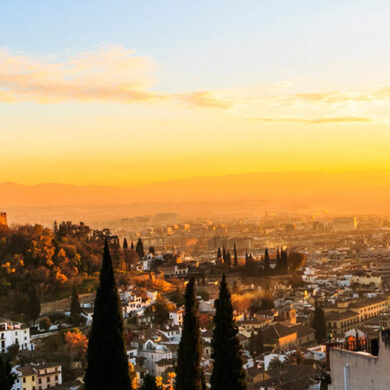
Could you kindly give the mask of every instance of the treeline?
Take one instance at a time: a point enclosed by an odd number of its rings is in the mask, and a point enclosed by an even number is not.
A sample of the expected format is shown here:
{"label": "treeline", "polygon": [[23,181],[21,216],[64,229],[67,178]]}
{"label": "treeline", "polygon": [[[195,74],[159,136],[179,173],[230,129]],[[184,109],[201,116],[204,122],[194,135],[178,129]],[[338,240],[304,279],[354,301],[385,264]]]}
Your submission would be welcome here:
{"label": "treeline", "polygon": [[[34,320],[39,312],[39,302],[57,299],[69,296],[72,286],[77,285],[80,293],[88,292],[95,290],[101,263],[101,249],[103,242],[91,239],[89,235],[81,230],[74,232],[65,228],[66,224],[60,224],[58,229],[51,230],[40,225],[26,225],[9,228],[5,226],[0,226],[0,316],[10,315],[14,318],[22,320]],[[137,252],[130,248],[123,250],[116,248],[112,248],[112,256],[114,264],[117,268],[125,270],[130,269],[130,264],[138,260],[139,256]],[[142,250],[142,243],[138,245],[138,251]]]}
{"label": "treeline", "polygon": [[260,260],[256,260],[250,253],[246,252],[244,265],[242,265],[238,258],[236,246],[234,243],[233,255],[223,247],[218,249],[216,263],[227,272],[232,272],[239,271],[251,276],[262,276],[294,274],[305,262],[305,254],[281,248],[277,248],[275,263],[275,267],[271,267],[271,263],[268,248],[265,249],[264,254]]}

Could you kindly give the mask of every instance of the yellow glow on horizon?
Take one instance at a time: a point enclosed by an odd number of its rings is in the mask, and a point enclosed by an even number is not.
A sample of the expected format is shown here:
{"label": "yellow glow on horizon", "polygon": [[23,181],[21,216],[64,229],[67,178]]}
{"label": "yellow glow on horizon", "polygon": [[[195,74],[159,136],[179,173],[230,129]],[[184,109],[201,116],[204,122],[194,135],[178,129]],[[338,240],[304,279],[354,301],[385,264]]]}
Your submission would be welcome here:
{"label": "yellow glow on horizon", "polygon": [[202,90],[167,92],[153,90],[153,70],[155,66],[150,58],[136,56],[135,52],[117,46],[105,49],[82,53],[56,60],[14,54],[5,50],[0,51],[0,100],[1,136],[0,182],[9,181],[31,184],[46,182],[127,186],[200,176],[219,176],[252,172],[315,171],[341,171],[361,169],[390,169],[389,149],[390,141],[390,87],[376,86],[369,89],[318,91],[313,89],[302,90],[297,82],[285,82],[270,86],[255,86],[214,91]]}

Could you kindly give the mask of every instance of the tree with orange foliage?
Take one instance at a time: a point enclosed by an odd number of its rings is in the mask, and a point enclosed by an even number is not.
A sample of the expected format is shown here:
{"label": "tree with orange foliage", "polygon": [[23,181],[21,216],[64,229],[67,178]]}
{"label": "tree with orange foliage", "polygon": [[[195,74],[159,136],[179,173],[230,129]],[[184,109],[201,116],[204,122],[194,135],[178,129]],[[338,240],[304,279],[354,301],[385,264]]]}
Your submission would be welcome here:
{"label": "tree with orange foliage", "polygon": [[78,357],[84,356],[87,350],[88,343],[88,339],[87,338],[79,329],[75,328],[73,331],[69,331],[65,333],[65,340],[67,344],[71,357],[71,358],[73,362],[73,358]]}

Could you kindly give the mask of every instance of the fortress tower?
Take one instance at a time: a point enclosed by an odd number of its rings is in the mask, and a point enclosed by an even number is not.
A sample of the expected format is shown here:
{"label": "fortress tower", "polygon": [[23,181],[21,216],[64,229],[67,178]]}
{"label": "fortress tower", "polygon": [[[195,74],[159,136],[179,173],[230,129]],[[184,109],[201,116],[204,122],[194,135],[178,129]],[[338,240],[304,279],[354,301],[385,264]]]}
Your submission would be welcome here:
{"label": "fortress tower", "polygon": [[7,225],[7,216],[6,212],[0,212],[0,225]]}

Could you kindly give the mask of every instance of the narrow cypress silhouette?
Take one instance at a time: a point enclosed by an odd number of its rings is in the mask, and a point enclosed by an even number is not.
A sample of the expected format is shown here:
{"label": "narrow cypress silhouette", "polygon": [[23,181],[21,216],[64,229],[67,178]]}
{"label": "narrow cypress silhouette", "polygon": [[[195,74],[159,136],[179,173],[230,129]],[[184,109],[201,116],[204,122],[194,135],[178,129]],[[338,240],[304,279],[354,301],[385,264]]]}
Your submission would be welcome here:
{"label": "narrow cypress silhouette", "polygon": [[270,267],[270,261],[269,257],[268,248],[265,249],[264,262],[264,270],[265,272],[269,272],[271,268]]}
{"label": "narrow cypress silhouette", "polygon": [[71,299],[70,313],[70,317],[74,324],[80,322],[81,309],[79,297],[76,286],[74,285],[73,284]]}
{"label": "narrow cypress silhouette", "polygon": [[322,308],[317,299],[316,299],[315,303],[315,307],[314,316],[312,323],[312,326],[315,330],[315,336],[318,343],[320,343],[326,340],[326,326],[324,310]]}
{"label": "narrow cypress silhouette", "polygon": [[123,243],[123,249],[128,249],[128,243],[126,238],[124,238]]}
{"label": "narrow cypress silhouette", "polygon": [[136,251],[138,254],[140,259],[142,259],[145,255],[144,250],[143,243],[140,237],[139,239],[136,246]]}
{"label": "narrow cypress silhouette", "polygon": [[197,304],[195,290],[195,279],[192,277],[187,285],[185,293],[185,312],[183,324],[183,329],[178,351],[178,360],[176,382],[176,390],[202,390],[201,371],[200,363],[201,351],[200,340],[199,321]]}
{"label": "narrow cypress silhouette", "polygon": [[123,322],[119,298],[115,280],[111,257],[109,251],[108,245],[106,240],[104,247],[103,261],[102,268],[100,275],[100,285],[97,291],[95,305],[92,327],[89,340],[87,356],[88,364],[85,379],[85,390],[105,390],[109,389],[122,390],[129,390],[131,386],[129,374],[128,358],[126,354],[123,336]]}
{"label": "narrow cypress silhouette", "polygon": [[236,243],[234,243],[234,267],[237,267],[238,265],[238,258],[237,254]]}
{"label": "narrow cypress silhouette", "polygon": [[233,308],[231,302],[231,297],[224,274],[220,286],[219,296],[215,303],[216,313],[214,317],[214,330],[211,344],[213,352],[212,357],[214,360],[211,378],[211,390],[246,390],[245,375],[242,364],[243,364],[240,349],[240,344],[237,336],[238,332],[233,316]]}
{"label": "narrow cypress silhouette", "polygon": [[34,285],[31,285],[29,290],[28,303],[27,307],[26,308],[26,315],[28,320],[31,321],[35,321],[38,319],[41,309],[41,305],[37,290]]}

